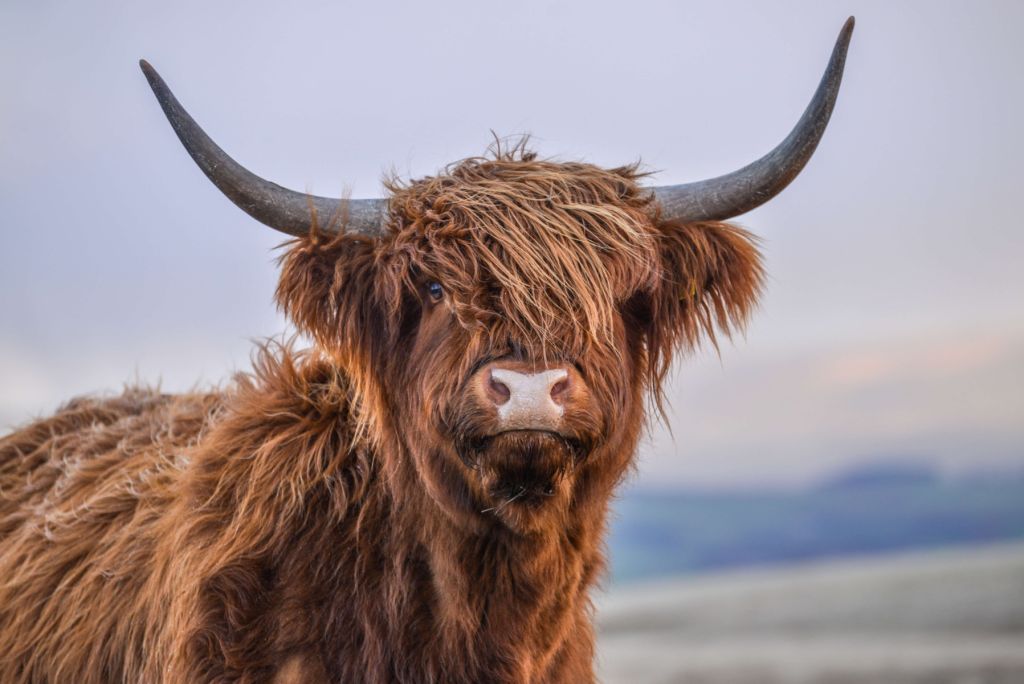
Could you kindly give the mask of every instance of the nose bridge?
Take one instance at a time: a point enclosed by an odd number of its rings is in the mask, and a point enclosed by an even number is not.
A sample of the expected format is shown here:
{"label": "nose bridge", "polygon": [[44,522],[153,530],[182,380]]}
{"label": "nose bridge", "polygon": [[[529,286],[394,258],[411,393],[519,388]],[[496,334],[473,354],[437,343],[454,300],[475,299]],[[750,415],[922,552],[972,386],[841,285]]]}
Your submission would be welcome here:
{"label": "nose bridge", "polygon": [[570,371],[564,367],[547,368],[536,370],[517,364],[503,364],[499,362],[491,365],[483,370],[488,391],[487,396],[497,412],[498,423],[502,429],[557,429],[564,413],[564,391],[570,381]]}

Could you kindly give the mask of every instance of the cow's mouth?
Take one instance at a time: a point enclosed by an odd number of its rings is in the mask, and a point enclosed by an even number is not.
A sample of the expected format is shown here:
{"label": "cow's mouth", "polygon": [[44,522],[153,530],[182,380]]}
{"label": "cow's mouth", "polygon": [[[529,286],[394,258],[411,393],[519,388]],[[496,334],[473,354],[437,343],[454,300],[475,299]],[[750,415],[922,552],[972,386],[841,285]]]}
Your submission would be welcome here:
{"label": "cow's mouth", "polygon": [[565,434],[554,430],[544,429],[524,429],[520,428],[500,431],[494,433],[474,436],[461,440],[460,451],[472,461],[477,461],[488,453],[496,450],[507,451],[521,451],[525,453],[534,453],[539,449],[557,448],[565,451],[576,461],[582,460],[590,450],[589,441],[574,435]]}
{"label": "cow's mouth", "polygon": [[530,430],[518,429],[505,431],[468,440],[463,457],[469,467],[477,472],[482,486],[493,506],[490,510],[498,512],[509,509],[534,509],[548,505],[560,498],[560,494],[568,494],[568,480],[575,468],[589,450],[583,440],[548,430]]}

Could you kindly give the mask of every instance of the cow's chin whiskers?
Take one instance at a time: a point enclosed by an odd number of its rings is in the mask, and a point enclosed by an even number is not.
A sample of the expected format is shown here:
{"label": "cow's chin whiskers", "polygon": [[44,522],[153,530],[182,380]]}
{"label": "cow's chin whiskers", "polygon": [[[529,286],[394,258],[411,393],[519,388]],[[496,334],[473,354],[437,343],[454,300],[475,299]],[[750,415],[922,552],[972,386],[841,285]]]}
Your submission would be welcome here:
{"label": "cow's chin whiskers", "polygon": [[511,528],[520,531],[529,531],[534,529],[550,516],[565,509],[570,499],[576,467],[586,455],[587,449],[583,441],[548,431],[534,430],[511,430],[492,435],[462,440],[460,457],[471,470],[484,497],[484,505],[479,511],[481,515],[496,517]]}

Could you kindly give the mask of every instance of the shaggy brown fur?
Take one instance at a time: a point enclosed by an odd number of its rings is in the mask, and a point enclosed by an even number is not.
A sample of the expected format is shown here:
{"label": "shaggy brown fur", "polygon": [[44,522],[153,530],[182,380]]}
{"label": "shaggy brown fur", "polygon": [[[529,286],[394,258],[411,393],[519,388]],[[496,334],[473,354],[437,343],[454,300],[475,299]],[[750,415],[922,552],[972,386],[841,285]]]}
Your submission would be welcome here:
{"label": "shaggy brown fur", "polygon": [[[135,388],[114,399],[80,399],[0,440],[0,682],[591,682],[593,639],[588,591],[603,571],[602,540],[611,492],[628,471],[644,420],[645,397],[657,398],[673,353],[742,323],[754,305],[763,275],[751,236],[723,223],[680,225],[660,220],[633,167],[607,171],[586,164],[544,162],[518,149],[456,164],[434,178],[392,186],[391,228],[383,239],[316,234],[295,241],[285,254],[277,301],[317,346],[301,354],[283,346],[261,351],[253,374],[240,377],[226,391],[173,397]],[[566,436],[512,433],[482,440],[485,413],[467,397],[465,382],[481,363],[498,358],[573,364],[587,384],[587,402],[571,414]],[[542,500],[518,501],[507,483],[542,481],[548,493]],[[443,284],[445,297],[436,302],[427,291],[431,280]]]}

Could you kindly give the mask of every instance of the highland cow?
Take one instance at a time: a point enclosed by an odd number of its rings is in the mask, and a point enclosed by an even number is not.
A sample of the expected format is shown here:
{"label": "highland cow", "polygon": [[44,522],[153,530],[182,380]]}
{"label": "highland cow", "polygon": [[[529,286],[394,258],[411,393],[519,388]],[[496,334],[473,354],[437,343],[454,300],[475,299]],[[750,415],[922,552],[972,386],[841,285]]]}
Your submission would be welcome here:
{"label": "highland cow", "polygon": [[644,189],[636,166],[611,169],[541,160],[520,145],[456,163],[434,177],[390,185],[387,200],[335,200],[296,193],[260,179],[237,164],[206,136],[147,62],[142,68],[176,133],[199,166],[228,197],[255,218],[294,237],[284,253],[276,302],[315,344],[309,351],[266,345],[252,371],[222,391],[173,396],[138,388],[114,398],[80,398],[0,440],[0,682],[592,682],[594,641],[589,593],[604,569],[602,546],[610,497],[630,469],[650,398],[656,407],[672,356],[742,326],[756,302],[764,276],[754,237],[722,221],[759,206],[783,189],[808,161],[824,131],[836,99],[853,21],[845,25],[814,99],[793,131],[771,154],[732,174],[684,185]]}

